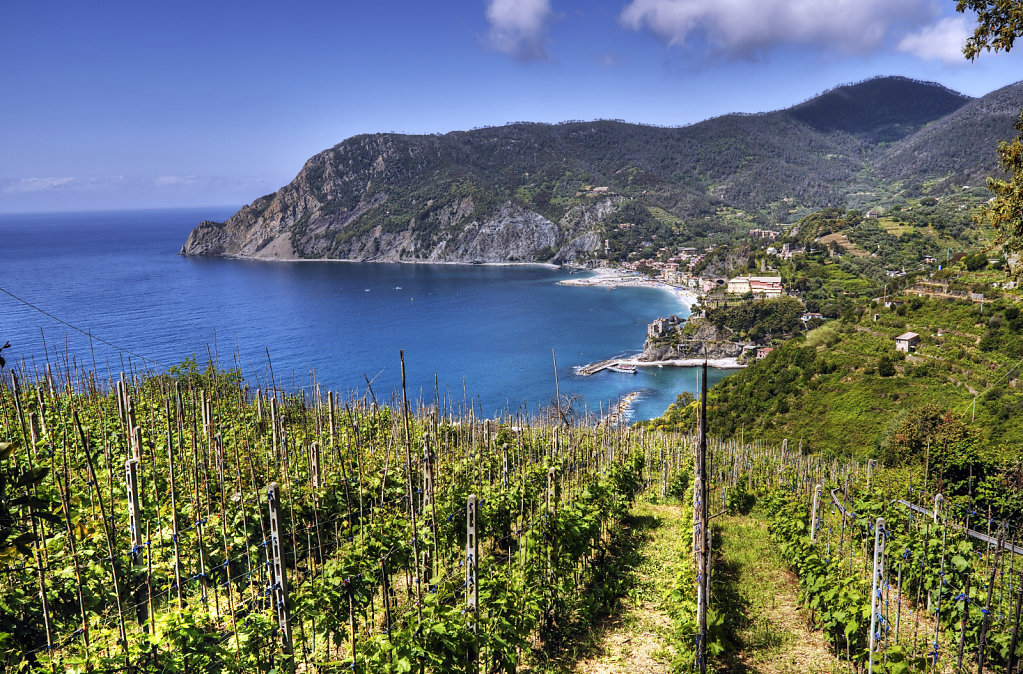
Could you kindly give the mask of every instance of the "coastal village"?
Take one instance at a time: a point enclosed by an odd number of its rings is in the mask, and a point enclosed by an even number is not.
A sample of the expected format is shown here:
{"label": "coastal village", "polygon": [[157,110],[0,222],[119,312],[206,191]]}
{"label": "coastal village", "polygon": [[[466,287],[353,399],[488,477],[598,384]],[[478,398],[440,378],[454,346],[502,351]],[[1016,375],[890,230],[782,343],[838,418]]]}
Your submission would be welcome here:
{"label": "coastal village", "polygon": [[[808,299],[806,279],[797,270],[808,263],[838,266],[844,258],[878,258],[877,253],[867,254],[845,235],[825,234],[809,242],[797,238],[798,225],[786,224],[774,229],[750,227],[744,241],[732,246],[664,246],[647,258],[630,251],[624,260],[614,262],[609,259],[609,242],[605,241],[605,258],[592,260],[578,268],[592,272],[587,278],[563,280],[561,284],[609,287],[649,287],[671,292],[691,313],[685,318],[674,315],[655,318],[647,327],[642,351],[632,356],[611,358],[579,367],[577,373],[588,376],[605,370],[635,374],[637,366],[694,366],[704,362],[721,369],[742,368],[771,354],[778,344],[838,317],[841,301],[822,307],[821,302]],[[884,292],[871,301],[880,310],[895,310],[911,297],[965,299],[981,304],[993,294],[1018,293],[1017,283],[1003,280],[979,282],[963,273],[1015,263],[996,256],[975,254],[975,261],[961,252],[953,256],[949,250],[944,261],[931,254],[921,254],[915,267],[884,268]],[[787,309],[797,308],[798,321],[789,321],[794,329],[777,334],[751,336],[721,325],[720,313],[756,303],[765,308],[788,299]],[[908,330],[891,341],[893,352],[912,353],[920,343],[921,335]],[[746,265],[708,264],[710,260],[728,259],[728,250],[744,246],[748,252]],[[872,209],[861,216],[866,220],[877,220],[881,212]],[[630,228],[629,223],[617,225],[617,229]]]}

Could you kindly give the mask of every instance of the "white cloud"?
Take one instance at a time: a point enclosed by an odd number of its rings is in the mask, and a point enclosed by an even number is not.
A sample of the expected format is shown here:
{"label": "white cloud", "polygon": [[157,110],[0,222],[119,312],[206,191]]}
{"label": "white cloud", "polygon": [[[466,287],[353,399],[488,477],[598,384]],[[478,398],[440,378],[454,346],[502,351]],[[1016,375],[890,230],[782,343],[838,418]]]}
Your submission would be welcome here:
{"label": "white cloud", "polygon": [[490,30],[487,37],[489,43],[494,49],[522,60],[541,60],[547,58],[544,46],[549,23],[553,16],[549,0],[489,0],[486,10],[486,17],[490,25]]}
{"label": "white cloud", "polygon": [[669,45],[704,44],[713,54],[733,58],[753,58],[778,45],[803,45],[856,54],[868,52],[882,46],[892,33],[907,25],[916,26],[935,19],[938,9],[933,0],[631,0],[618,18],[625,27],[635,30],[647,30]]}
{"label": "white cloud", "polygon": [[199,179],[195,176],[158,176],[153,180],[153,184],[157,187],[161,188],[168,187],[173,187],[192,186],[198,183]]}
{"label": "white cloud", "polygon": [[64,189],[74,184],[77,179],[72,177],[32,177],[11,181],[3,186],[3,192],[11,194],[43,192]]}
{"label": "white cloud", "polygon": [[110,176],[108,177],[32,177],[0,181],[0,193],[9,194],[23,194],[65,192],[96,192],[119,188],[124,181],[124,176]]}
{"label": "white cloud", "polygon": [[967,63],[962,51],[967,39],[973,34],[966,16],[957,15],[941,19],[937,23],[925,27],[918,31],[905,36],[898,44],[897,49],[925,60],[936,60],[953,65],[963,65]]}

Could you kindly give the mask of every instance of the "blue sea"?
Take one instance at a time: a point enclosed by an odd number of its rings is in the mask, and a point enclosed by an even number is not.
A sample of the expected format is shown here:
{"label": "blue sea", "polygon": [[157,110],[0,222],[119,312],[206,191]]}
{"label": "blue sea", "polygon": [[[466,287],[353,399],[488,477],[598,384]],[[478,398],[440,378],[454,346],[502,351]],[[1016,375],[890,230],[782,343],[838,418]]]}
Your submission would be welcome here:
{"label": "blue sea", "polygon": [[[278,263],[180,257],[177,253],[192,227],[202,220],[224,220],[236,209],[220,208],[0,216],[0,287],[36,308],[0,292],[0,343],[11,342],[3,357],[37,371],[46,362],[72,360],[107,377],[127,368],[161,370],[194,355],[202,366],[211,357],[223,367],[239,367],[253,387],[278,386],[295,390],[315,384],[348,395],[368,395],[368,381],[377,399],[389,402],[401,389],[400,351],[404,351],[408,396],[431,405],[437,391],[442,403],[463,408],[473,403],[477,414],[533,413],[553,400],[556,388],[554,358],[557,362],[557,387],[597,414],[633,390],[642,392],[633,407],[633,420],[658,417],[680,392],[697,390],[697,368],[641,368],[636,375],[606,372],[587,377],[573,372],[578,365],[641,350],[647,323],[659,316],[689,313],[671,295],[655,289],[568,287],[555,284],[569,273],[535,266],[429,265],[310,262]],[[711,370],[711,384],[728,373]]]}

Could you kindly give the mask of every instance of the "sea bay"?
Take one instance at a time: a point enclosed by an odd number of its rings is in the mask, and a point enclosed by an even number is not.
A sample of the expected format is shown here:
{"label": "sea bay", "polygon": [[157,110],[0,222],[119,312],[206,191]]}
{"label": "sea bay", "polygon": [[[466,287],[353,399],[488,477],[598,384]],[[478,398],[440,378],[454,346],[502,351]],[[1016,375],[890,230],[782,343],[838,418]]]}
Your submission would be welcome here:
{"label": "sea bay", "polygon": [[[647,323],[660,315],[687,315],[687,309],[668,293],[648,288],[565,287],[557,285],[569,272],[537,266],[432,265],[311,262],[267,262],[181,257],[176,254],[191,228],[202,219],[224,220],[235,208],[217,208],[0,216],[0,245],[6,254],[0,272],[0,298],[0,337],[13,345],[3,353],[9,362],[23,361],[29,370],[66,357],[109,377],[130,364],[160,370],[193,355],[203,365],[210,356],[223,367],[239,367],[252,386],[306,387],[315,382],[342,393],[366,395],[368,380],[377,398],[388,401],[401,387],[399,352],[404,350],[409,397],[431,404],[436,393],[455,406],[473,403],[484,416],[523,410],[532,413],[553,400],[556,385],[553,355],[557,356],[557,387],[598,413],[631,391],[642,392],[633,406],[633,420],[661,414],[680,392],[696,389],[697,371],[692,368],[640,368],[636,375],[606,372],[584,378],[573,371],[578,365],[641,349]],[[727,373],[711,371],[712,384]],[[91,339],[69,326],[91,332]]]}

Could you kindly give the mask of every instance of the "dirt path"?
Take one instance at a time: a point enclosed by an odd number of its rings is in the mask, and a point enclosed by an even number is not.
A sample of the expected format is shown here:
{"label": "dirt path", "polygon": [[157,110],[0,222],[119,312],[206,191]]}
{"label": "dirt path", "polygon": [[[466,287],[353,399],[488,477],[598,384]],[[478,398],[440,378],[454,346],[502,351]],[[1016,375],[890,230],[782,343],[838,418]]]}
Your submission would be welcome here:
{"label": "dirt path", "polygon": [[615,614],[596,626],[591,647],[583,658],[575,663],[571,671],[581,674],[600,674],[623,673],[658,674],[669,672],[672,653],[666,639],[672,625],[662,606],[662,601],[671,586],[679,543],[688,532],[691,524],[687,522],[679,506],[636,503],[628,524],[639,538],[636,549],[637,563],[633,571],[633,586]]}
{"label": "dirt path", "polygon": [[729,655],[718,671],[733,672],[754,672],[762,674],[827,673],[848,671],[845,664],[833,656],[822,634],[809,628],[807,612],[799,602],[797,581],[769,539],[766,522],[752,517],[723,517],[714,527],[720,538],[717,576],[713,583],[712,594],[717,587],[726,615],[730,616],[737,650]]}

